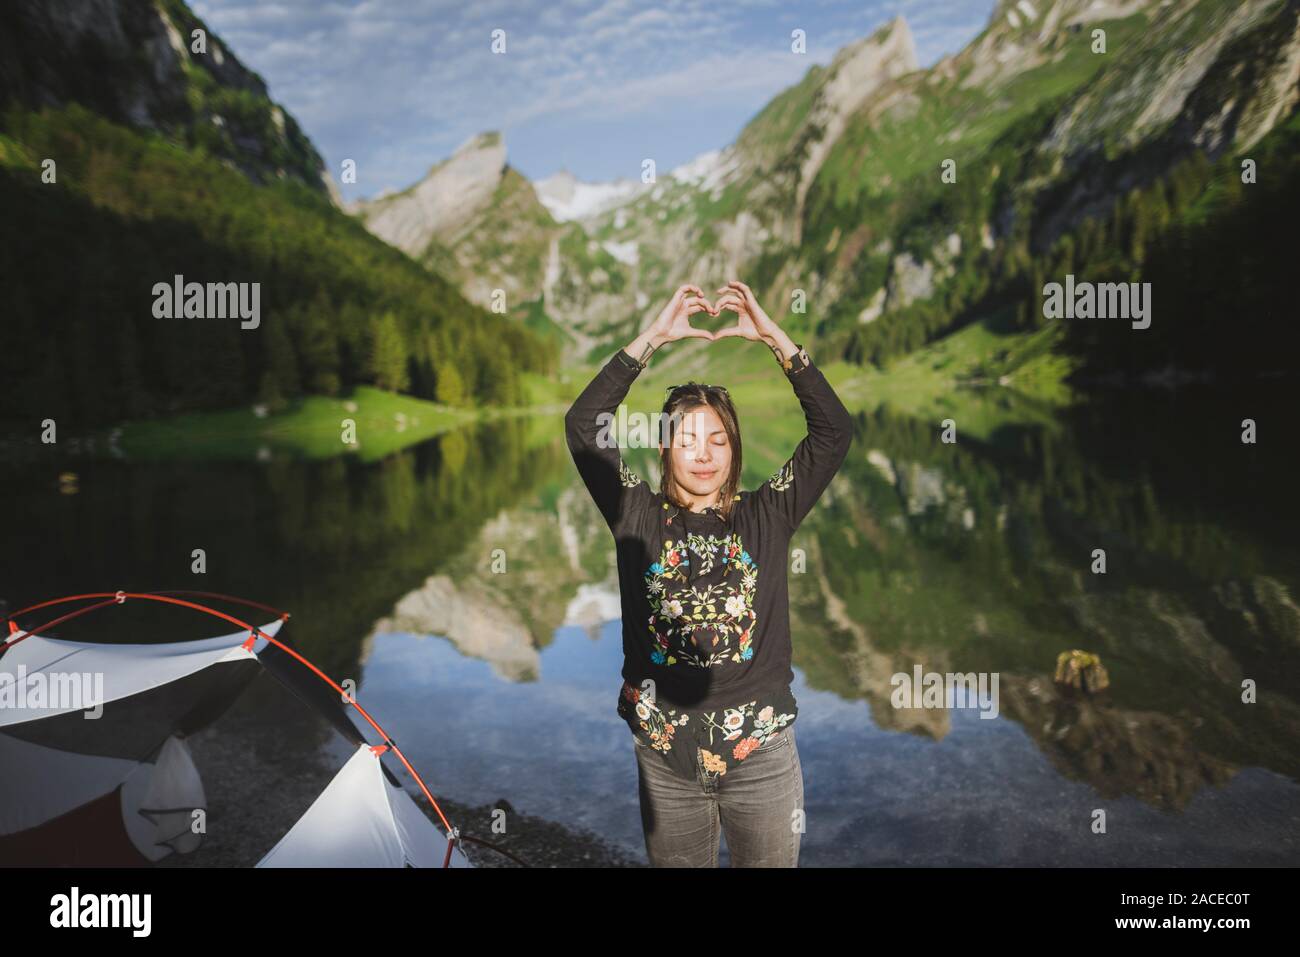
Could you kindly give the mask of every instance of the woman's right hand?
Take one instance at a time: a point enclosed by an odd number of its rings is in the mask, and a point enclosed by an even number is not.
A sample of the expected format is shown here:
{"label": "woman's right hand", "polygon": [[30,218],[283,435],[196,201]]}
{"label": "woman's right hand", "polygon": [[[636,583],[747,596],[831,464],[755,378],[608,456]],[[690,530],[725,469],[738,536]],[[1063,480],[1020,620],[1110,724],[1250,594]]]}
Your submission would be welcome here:
{"label": "woman's right hand", "polygon": [[717,315],[712,306],[703,296],[702,290],[697,285],[687,284],[679,287],[665,307],[647,330],[650,340],[656,348],[663,343],[693,337],[711,340],[715,337],[712,332],[691,327],[689,316],[702,312],[712,315]]}

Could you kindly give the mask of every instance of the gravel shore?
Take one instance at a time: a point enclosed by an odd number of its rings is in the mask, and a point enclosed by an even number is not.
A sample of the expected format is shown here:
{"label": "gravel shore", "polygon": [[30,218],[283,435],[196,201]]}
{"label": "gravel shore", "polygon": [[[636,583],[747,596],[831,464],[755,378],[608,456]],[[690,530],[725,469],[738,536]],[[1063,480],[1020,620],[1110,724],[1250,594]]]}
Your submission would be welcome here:
{"label": "gravel shore", "polygon": [[[343,760],[331,762],[328,743],[336,734],[266,675],[247,690],[235,706],[213,726],[190,737],[188,743],[208,798],[207,834],[201,847],[193,853],[165,858],[158,866],[183,867],[251,867],[288,831],[332,780]],[[491,805],[471,806],[436,795],[447,817],[461,829],[462,836],[488,842],[517,857],[528,867],[633,867],[646,865],[591,833],[518,812],[503,799]],[[519,867],[511,858],[469,839],[461,845],[475,867]],[[493,810],[504,809],[509,834],[492,834]],[[437,819],[421,794],[415,800],[431,819]]]}

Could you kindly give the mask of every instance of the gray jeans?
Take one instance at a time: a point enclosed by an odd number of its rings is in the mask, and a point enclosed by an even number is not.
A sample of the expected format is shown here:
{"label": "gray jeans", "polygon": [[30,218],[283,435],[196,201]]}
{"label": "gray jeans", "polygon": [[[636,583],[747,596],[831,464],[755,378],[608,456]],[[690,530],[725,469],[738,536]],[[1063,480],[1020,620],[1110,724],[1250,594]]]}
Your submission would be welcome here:
{"label": "gray jeans", "polygon": [[653,867],[718,867],[720,833],[725,833],[733,867],[797,867],[803,822],[803,795],[802,772],[792,725],[719,777],[709,774],[698,764],[695,780],[684,780],[672,772],[651,748],[632,735],[638,766],[640,807],[648,859]]}

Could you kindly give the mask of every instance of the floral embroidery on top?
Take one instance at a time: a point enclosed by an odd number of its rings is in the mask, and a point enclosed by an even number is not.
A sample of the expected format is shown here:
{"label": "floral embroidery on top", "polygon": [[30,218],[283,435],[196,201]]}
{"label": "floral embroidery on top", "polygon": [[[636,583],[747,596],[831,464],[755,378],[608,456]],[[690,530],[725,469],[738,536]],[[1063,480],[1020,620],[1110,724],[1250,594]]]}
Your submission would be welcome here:
{"label": "floral embroidery on top", "polygon": [[[698,667],[709,667],[729,661],[749,661],[754,654],[751,639],[756,622],[754,604],[758,572],[757,565],[743,547],[737,532],[723,537],[689,533],[685,541],[666,540],[659,559],[644,574],[651,613],[648,622],[653,641],[650,658],[657,665],[673,665],[681,662]],[[699,560],[699,575],[711,573],[719,559],[727,574],[722,580],[706,584],[692,583],[688,572],[692,552]]]}
{"label": "floral embroidery on top", "polygon": [[634,471],[629,468],[626,463],[620,459],[620,480],[622,485],[627,488],[633,488],[642,483],[641,477]]}
{"label": "floral embroidery on top", "polygon": [[770,479],[770,487],[775,491],[785,491],[790,487],[794,480],[793,469],[793,459],[785,463]]}
{"label": "floral embroidery on top", "polygon": [[[775,705],[751,701],[736,707],[693,712],[676,708],[660,709],[649,694],[624,681],[620,694],[619,713],[630,723],[635,722],[647,736],[650,747],[666,756],[672,751],[679,730],[693,730],[693,743],[704,771],[716,779],[773,738],[796,718],[796,713],[779,713]],[[687,760],[695,760],[695,755],[686,755]]]}

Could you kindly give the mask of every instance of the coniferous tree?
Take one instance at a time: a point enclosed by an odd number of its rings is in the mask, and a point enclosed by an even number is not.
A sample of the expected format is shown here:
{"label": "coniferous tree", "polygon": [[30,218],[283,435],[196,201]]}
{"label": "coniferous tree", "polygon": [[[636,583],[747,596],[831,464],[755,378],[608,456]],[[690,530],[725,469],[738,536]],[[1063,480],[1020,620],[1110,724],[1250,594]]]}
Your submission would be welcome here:
{"label": "coniferous tree", "polygon": [[341,387],[338,339],[333,326],[322,312],[312,309],[303,316],[303,328],[301,336],[301,362],[308,391],[331,396],[339,395]]}
{"label": "coniferous tree", "polygon": [[388,311],[372,320],[370,334],[368,361],[366,367],[367,377],[380,388],[396,392],[405,391],[409,385],[406,347],[395,315]]}
{"label": "coniferous tree", "polygon": [[462,405],[465,401],[464,383],[454,360],[445,357],[439,361],[435,361],[436,389],[436,400],[440,403],[453,406]]}

